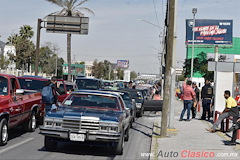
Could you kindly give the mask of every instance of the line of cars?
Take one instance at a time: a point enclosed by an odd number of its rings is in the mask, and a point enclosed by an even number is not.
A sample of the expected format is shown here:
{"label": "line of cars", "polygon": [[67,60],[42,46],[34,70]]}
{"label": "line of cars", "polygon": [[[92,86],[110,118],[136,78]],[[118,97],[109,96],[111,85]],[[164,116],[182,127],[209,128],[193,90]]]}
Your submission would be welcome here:
{"label": "line of cars", "polygon": [[[101,144],[109,146],[112,148],[115,154],[123,154],[124,141],[128,141],[129,137],[129,130],[132,126],[132,124],[137,116],[142,116],[143,112],[143,105],[144,99],[140,91],[131,89],[109,90],[104,90],[102,81],[97,79],[89,79],[81,77],[82,78],[77,78],[75,83],[66,82],[62,80],[59,80],[61,93],[59,93],[59,101],[63,103],[58,109],[47,113],[44,119],[43,124],[40,128],[40,134],[44,134],[44,145],[46,149],[52,150],[56,149],[59,141],[63,141],[80,142],[86,144]],[[44,114],[44,106],[41,101],[41,90],[48,79],[34,76],[27,76],[17,77],[9,75],[0,75],[0,145],[4,145],[7,143],[8,135],[8,129],[21,124],[27,131],[35,131],[37,120],[42,118]],[[80,89],[69,94],[68,92],[69,88]]]}

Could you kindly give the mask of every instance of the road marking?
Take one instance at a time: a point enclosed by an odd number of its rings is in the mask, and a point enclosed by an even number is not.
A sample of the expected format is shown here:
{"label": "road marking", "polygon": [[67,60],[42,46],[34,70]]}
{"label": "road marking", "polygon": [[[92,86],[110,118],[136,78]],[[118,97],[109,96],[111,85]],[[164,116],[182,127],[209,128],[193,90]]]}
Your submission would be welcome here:
{"label": "road marking", "polygon": [[19,146],[30,141],[34,139],[35,138],[29,138],[25,140],[15,144],[9,147],[5,148],[1,150],[0,149],[0,154],[7,151]]}

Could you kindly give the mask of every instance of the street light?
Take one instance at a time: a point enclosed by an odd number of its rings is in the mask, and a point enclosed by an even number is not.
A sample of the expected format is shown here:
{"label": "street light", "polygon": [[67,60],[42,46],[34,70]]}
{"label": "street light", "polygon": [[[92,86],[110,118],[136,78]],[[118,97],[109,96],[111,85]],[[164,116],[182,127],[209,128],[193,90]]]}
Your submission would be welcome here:
{"label": "street light", "polygon": [[195,29],[195,16],[197,12],[197,8],[193,8],[192,10],[193,18],[193,23],[192,32],[193,30],[192,39],[192,50],[191,65],[191,80],[193,77],[193,65],[194,51],[194,44],[195,32],[194,27]]}

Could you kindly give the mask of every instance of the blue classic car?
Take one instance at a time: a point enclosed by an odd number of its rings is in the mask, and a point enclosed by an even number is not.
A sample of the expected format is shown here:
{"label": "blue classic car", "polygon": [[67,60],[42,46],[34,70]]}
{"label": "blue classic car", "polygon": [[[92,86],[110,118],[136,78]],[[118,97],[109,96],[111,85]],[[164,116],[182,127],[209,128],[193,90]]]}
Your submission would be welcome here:
{"label": "blue classic car", "polygon": [[46,149],[52,150],[57,148],[58,141],[63,140],[72,141],[76,141],[80,143],[91,143],[91,145],[98,144],[107,143],[112,146],[115,154],[122,154],[123,152],[124,140],[127,141],[129,137],[130,119],[130,111],[126,107],[124,102],[122,98],[119,94],[103,91],[83,90],[73,92],[73,93],[66,98],[63,103],[63,106],[58,108],[57,110],[48,112],[44,120],[44,125],[40,127],[40,134],[45,135],[45,139],[44,144]]}

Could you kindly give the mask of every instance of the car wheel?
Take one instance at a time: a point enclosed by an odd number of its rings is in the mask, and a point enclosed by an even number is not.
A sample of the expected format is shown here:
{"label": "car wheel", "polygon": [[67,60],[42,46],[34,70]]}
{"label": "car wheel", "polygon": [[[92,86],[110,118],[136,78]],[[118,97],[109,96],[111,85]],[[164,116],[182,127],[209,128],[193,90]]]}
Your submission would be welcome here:
{"label": "car wheel", "polygon": [[8,124],[6,119],[4,117],[2,120],[1,118],[0,125],[0,145],[2,146],[7,144],[8,136]]}
{"label": "car wheel", "polygon": [[32,111],[31,117],[28,121],[23,124],[23,129],[26,131],[30,132],[34,132],[36,128],[36,126],[37,124],[35,111]]}
{"label": "car wheel", "polygon": [[128,141],[129,139],[129,133],[130,127],[129,125],[125,132],[124,139],[124,141]]}
{"label": "car wheel", "polygon": [[114,149],[114,153],[118,155],[122,155],[123,154],[124,142],[124,129],[122,129],[122,133],[117,144]]}
{"label": "car wheel", "polygon": [[53,140],[51,137],[45,136],[44,141],[44,146],[46,150],[51,150],[49,151],[54,150],[57,148],[58,142]]}

